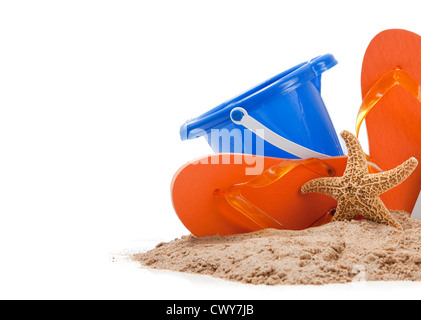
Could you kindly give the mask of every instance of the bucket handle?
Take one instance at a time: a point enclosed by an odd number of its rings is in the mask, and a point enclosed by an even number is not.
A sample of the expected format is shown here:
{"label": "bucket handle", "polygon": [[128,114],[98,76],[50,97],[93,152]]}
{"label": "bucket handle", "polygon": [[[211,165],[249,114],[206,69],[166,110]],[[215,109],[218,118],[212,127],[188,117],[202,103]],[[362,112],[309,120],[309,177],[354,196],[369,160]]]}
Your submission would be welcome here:
{"label": "bucket handle", "polygon": [[231,110],[230,117],[235,124],[244,126],[247,129],[251,131],[258,136],[268,142],[280,149],[285,151],[301,159],[316,158],[323,158],[328,157],[327,155],[320,153],[304,147],[289,140],[279,135],[265,126],[261,123],[249,115],[245,109],[240,107],[236,107]]}
{"label": "bucket handle", "polygon": [[413,96],[421,103],[421,85],[412,77],[408,73],[401,69],[395,69],[390,71],[381,77],[373,86],[369,91],[364,98],[362,103],[357,117],[356,126],[356,132],[358,137],[361,126],[363,122],[369,113],[372,109],[381,99],[391,89],[396,86],[400,86],[403,88]]}

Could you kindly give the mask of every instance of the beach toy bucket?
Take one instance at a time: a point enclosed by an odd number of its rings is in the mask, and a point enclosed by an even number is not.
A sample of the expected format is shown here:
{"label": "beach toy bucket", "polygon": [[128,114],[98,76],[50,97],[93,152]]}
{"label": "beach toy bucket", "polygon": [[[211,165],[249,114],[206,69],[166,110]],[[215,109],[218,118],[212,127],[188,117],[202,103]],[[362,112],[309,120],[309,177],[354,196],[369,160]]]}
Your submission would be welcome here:
{"label": "beach toy bucket", "polygon": [[180,127],[181,140],[193,139],[204,136],[212,148],[216,153],[239,153],[284,158],[304,158],[334,156],[342,156],[343,152],[331,120],[320,94],[321,84],[321,74],[338,63],[332,55],[327,54],[296,66],[272,78],[236,97],[220,105],[196,118],[189,120]]}

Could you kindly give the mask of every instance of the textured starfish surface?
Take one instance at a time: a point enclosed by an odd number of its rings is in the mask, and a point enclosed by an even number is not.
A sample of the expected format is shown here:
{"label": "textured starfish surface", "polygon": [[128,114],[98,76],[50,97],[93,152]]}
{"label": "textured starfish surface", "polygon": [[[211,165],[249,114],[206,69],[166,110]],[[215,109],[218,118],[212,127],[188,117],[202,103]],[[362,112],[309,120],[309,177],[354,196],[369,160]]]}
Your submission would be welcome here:
{"label": "textured starfish surface", "polygon": [[397,167],[389,171],[374,174],[370,174],[369,171],[366,156],[358,140],[354,135],[347,131],[343,131],[341,134],[346,144],[348,151],[348,160],[346,169],[342,177],[324,178],[315,179],[308,182],[302,186],[301,190],[303,194],[314,192],[325,194],[333,198],[338,201],[336,212],[331,221],[336,221],[351,220],[360,215],[367,219],[392,226],[398,229],[403,230],[400,224],[393,217],[380,198],[379,195],[395,187],[408,178],[418,165],[417,159],[411,158]]}

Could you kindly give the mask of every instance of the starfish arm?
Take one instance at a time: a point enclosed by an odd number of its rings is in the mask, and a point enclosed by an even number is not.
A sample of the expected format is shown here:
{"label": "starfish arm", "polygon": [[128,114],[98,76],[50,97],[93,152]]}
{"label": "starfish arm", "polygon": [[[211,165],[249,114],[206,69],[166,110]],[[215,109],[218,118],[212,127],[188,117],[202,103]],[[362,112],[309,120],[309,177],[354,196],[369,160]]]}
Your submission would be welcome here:
{"label": "starfish arm", "polygon": [[321,193],[331,197],[335,199],[337,199],[340,194],[339,188],[341,180],[341,178],[336,177],[334,178],[320,178],[312,180],[308,182],[302,186],[301,191],[303,194],[312,193]]}
{"label": "starfish arm", "polygon": [[338,221],[348,221],[354,219],[358,214],[351,209],[350,211],[350,205],[346,205],[346,203],[342,201],[338,201],[338,205],[337,206],[336,211],[331,221],[331,222]]}
{"label": "starfish arm", "polygon": [[392,216],[390,212],[379,197],[375,197],[370,206],[367,206],[366,210],[362,213],[365,218],[373,221],[379,223],[388,225],[396,228],[403,231],[403,229],[399,222]]}
{"label": "starfish arm", "polygon": [[418,163],[416,159],[412,157],[397,167],[393,169],[388,171],[370,175],[364,178],[365,189],[375,195],[379,195],[397,186],[407,179],[417,167]]}
{"label": "starfish arm", "polygon": [[369,173],[366,155],[363,150],[358,140],[354,135],[347,131],[342,131],[341,135],[345,142],[348,150],[348,160],[346,170],[344,176],[346,176],[358,174],[359,175],[366,174],[368,175]]}

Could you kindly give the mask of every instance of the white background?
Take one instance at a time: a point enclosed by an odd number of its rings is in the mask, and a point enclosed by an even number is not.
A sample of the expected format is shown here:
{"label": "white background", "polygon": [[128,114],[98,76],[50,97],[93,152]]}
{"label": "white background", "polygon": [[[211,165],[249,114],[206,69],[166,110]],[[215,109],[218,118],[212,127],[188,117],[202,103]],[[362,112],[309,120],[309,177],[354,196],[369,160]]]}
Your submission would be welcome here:
{"label": "white background", "polygon": [[179,125],[280,72],[324,53],[332,53],[340,63],[322,76],[322,94],[337,130],[354,130],[355,117],[361,101],[360,74],[364,52],[371,39],[381,30],[400,27],[421,34],[420,1],[264,1],[200,0],[101,1],[1,1],[0,10],[0,298],[81,299],[164,299],[187,298],[210,299],[353,298],[414,298],[421,294],[421,285],[394,283],[315,287],[260,287],[243,285],[206,277],[152,271],[124,261],[111,262],[113,254],[118,260],[118,253],[148,250],[161,241],[169,241],[188,233],[173,211],[170,198],[170,182],[175,171],[185,162],[212,152],[204,140],[180,142]]}

